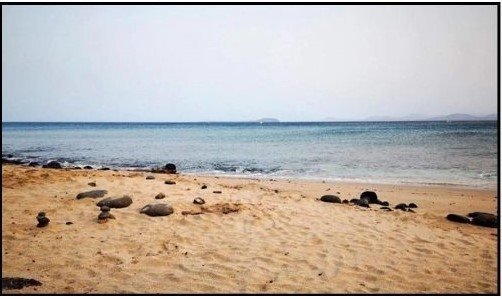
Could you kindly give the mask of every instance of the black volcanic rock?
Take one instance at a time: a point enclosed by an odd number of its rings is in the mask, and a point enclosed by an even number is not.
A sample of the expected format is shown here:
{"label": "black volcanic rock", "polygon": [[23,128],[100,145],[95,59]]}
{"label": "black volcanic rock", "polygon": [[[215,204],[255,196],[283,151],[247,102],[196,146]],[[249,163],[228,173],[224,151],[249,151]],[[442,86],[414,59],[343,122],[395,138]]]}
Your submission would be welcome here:
{"label": "black volcanic rock", "polygon": [[34,279],[30,279],[15,277],[14,278],[10,277],[2,277],[2,290],[7,289],[5,290],[14,289],[21,289],[28,286],[39,286],[43,284],[41,282]]}
{"label": "black volcanic rock", "polygon": [[337,196],[333,195],[323,195],[320,199],[320,201],[332,203],[341,203],[341,199]]}
{"label": "black volcanic rock", "polygon": [[360,199],[367,198],[369,204],[376,204],[380,203],[375,192],[371,191],[366,191],[362,193],[361,192]]}
{"label": "black volcanic rock", "polygon": [[62,167],[60,163],[56,161],[51,161],[45,165],[43,165],[43,169],[44,168],[61,169]]}
{"label": "black volcanic rock", "polygon": [[107,194],[107,191],[105,190],[93,190],[91,191],[83,192],[78,194],[76,197],[76,199],[93,198],[97,198],[102,197]]}
{"label": "black volcanic rock", "polygon": [[446,218],[451,221],[455,222],[464,223],[469,223],[471,222],[470,219],[464,216],[455,214],[448,214]]}
{"label": "black volcanic rock", "polygon": [[[481,213],[477,212],[470,223],[474,225],[487,227],[496,228],[498,227],[498,218],[496,215],[487,213]],[[471,215],[473,214],[472,212]]]}

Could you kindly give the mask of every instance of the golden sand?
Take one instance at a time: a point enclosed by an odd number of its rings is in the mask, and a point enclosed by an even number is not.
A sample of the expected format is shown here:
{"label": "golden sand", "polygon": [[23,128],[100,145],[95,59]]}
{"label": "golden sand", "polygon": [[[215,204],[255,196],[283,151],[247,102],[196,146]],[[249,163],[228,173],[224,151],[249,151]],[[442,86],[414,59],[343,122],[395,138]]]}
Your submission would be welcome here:
{"label": "golden sand", "polygon": [[[497,213],[496,191],[440,187],[365,184],[257,179],[156,174],[154,180],[145,180],[150,173],[119,171],[56,170],[2,165],[2,277],[34,278],[42,282],[43,286],[1,291],[5,293],[495,293],[497,289],[497,229],[450,222],[444,218],[449,213],[465,214],[475,211]],[[315,199],[327,194],[339,195],[342,199],[358,198],[363,190],[375,190],[381,199],[389,201],[392,207],[399,203],[417,203],[416,213],[397,211],[388,212],[375,205],[370,209],[349,205],[325,203]],[[127,208],[110,210],[116,219],[103,224],[97,222],[99,199],[74,199],[79,192],[106,188],[110,197],[130,195],[134,203]],[[156,202],[170,203],[175,213],[165,217],[150,217],[138,212],[144,205]],[[46,228],[36,228],[36,214],[44,210],[51,221]],[[207,201],[203,206],[191,203],[196,196]],[[156,201],[155,196],[162,191],[167,197]],[[166,179],[177,181],[175,185],[163,184]],[[96,182],[97,187],[89,187],[88,182]]]}

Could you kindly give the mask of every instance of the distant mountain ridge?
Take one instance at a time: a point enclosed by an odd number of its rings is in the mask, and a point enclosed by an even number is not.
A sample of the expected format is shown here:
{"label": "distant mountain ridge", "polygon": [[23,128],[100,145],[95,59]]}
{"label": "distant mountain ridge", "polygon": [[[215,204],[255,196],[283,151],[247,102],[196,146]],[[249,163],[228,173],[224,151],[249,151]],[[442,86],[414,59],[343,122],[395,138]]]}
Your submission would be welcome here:
{"label": "distant mountain ridge", "polygon": [[265,123],[276,122],[281,122],[278,119],[274,118],[262,118],[255,121],[258,122]]}
{"label": "distant mountain ridge", "polygon": [[497,114],[480,115],[478,116],[474,115],[457,113],[458,114],[453,114],[438,116],[431,116],[420,114],[411,114],[406,116],[400,117],[378,116],[373,116],[362,119],[345,119],[327,118],[323,121],[496,121],[498,118]]}

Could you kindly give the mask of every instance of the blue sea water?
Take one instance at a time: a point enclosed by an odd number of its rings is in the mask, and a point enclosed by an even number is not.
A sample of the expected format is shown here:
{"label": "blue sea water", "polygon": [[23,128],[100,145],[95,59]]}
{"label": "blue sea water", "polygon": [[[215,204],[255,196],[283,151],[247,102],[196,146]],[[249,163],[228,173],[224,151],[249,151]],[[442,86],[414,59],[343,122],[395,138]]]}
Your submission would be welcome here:
{"label": "blue sea water", "polygon": [[148,168],[174,162],[181,173],[213,173],[242,176],[316,179],[419,184],[455,184],[485,188],[495,188],[498,182],[497,167],[497,121],[480,122],[377,122],[307,123],[99,123],[2,123],[2,155],[10,154],[27,162],[32,161],[45,162],[55,160],[71,165],[83,166],[88,165],[118,168]]}

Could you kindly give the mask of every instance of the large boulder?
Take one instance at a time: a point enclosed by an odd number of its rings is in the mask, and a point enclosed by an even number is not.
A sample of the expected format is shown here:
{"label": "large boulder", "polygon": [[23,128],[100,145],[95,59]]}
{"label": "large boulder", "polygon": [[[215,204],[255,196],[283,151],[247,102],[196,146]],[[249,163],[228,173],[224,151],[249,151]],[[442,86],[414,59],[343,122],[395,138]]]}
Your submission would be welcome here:
{"label": "large boulder", "polygon": [[464,216],[456,214],[448,214],[446,218],[451,221],[455,222],[464,223],[469,223],[471,222],[470,219]]}
{"label": "large boulder", "polygon": [[51,161],[45,165],[41,166],[44,168],[61,169],[62,167],[60,163],[56,161]]}
{"label": "large boulder", "polygon": [[100,206],[98,207],[106,206],[110,208],[115,208],[115,209],[128,207],[133,203],[132,198],[126,195],[123,196],[118,198],[107,198],[100,201],[95,205]]}
{"label": "large boulder", "polygon": [[375,192],[371,191],[366,191],[362,193],[361,192],[360,199],[368,198],[367,199],[369,204],[380,204],[380,202],[377,197],[377,195]]}
{"label": "large boulder", "polygon": [[337,196],[333,195],[325,195],[320,198],[320,201],[332,203],[341,203],[341,199]]}
{"label": "large boulder", "polygon": [[76,199],[93,198],[97,198],[105,196],[107,193],[107,191],[105,190],[93,190],[91,191],[83,192],[78,194],[76,197]]}

